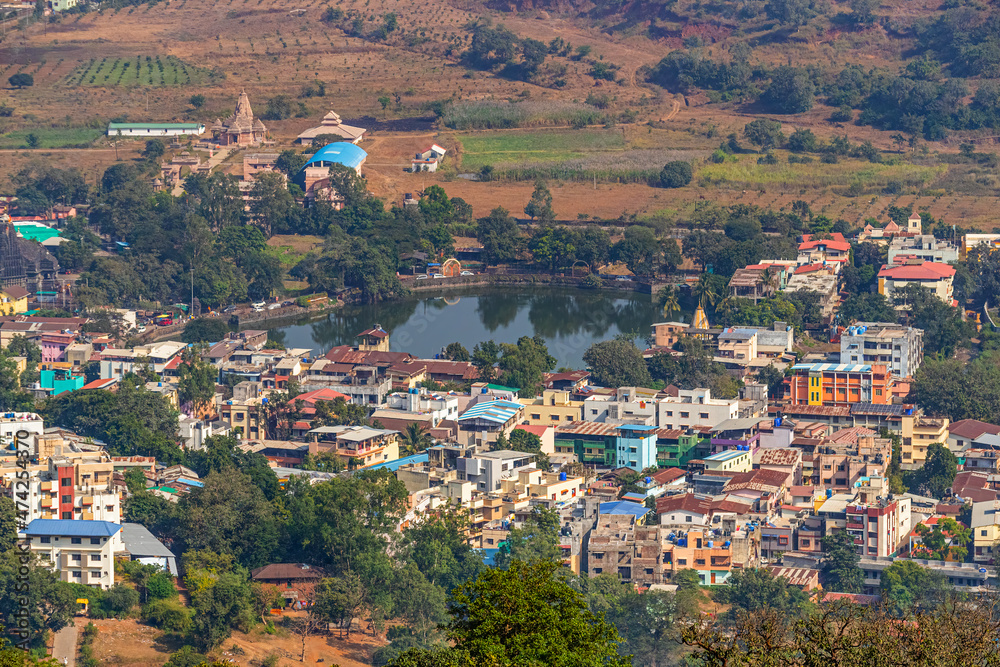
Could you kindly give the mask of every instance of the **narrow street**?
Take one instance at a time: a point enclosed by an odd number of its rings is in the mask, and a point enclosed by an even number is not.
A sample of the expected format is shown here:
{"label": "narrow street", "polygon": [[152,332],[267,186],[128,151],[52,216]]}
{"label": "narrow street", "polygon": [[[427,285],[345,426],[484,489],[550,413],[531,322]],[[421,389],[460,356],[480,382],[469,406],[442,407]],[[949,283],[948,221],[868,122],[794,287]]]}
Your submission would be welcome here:
{"label": "narrow street", "polygon": [[75,667],[75,662],[78,631],[77,626],[71,624],[63,628],[55,634],[53,642],[52,657],[60,664],[64,664],[70,667]]}

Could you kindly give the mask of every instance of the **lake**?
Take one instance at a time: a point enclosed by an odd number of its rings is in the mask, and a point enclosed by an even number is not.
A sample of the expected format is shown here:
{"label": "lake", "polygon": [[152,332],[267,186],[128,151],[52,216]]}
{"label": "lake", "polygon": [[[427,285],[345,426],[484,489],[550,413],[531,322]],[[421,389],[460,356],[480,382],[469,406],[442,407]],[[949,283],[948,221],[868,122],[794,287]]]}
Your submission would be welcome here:
{"label": "lake", "polygon": [[[636,333],[635,342],[643,348],[652,323],[664,320],[663,315],[648,295],[629,292],[589,291],[567,288],[513,286],[509,287],[479,287],[433,294],[418,294],[404,300],[360,306],[347,306],[330,313],[321,319],[275,328],[271,336],[288,347],[313,348],[320,355],[336,345],[355,344],[357,334],[379,323],[390,334],[390,346],[393,351],[408,352],[420,358],[431,358],[451,342],[459,342],[471,352],[475,344],[489,339],[513,344],[521,336],[539,335],[546,340],[549,352],[557,359],[557,367],[584,368],[583,355],[591,344],[612,338],[622,332]],[[689,314],[676,314],[670,319],[687,319]]]}

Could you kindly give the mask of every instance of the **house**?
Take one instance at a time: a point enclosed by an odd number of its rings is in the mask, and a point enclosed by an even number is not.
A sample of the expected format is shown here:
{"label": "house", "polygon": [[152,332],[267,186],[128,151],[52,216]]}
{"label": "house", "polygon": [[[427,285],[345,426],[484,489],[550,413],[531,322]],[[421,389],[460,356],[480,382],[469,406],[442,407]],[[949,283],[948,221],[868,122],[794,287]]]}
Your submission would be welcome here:
{"label": "house", "polygon": [[902,454],[901,467],[905,470],[911,470],[921,468],[926,461],[928,446],[937,443],[947,446],[948,426],[951,421],[947,418],[933,418],[922,416],[916,416],[911,414],[903,416],[902,423]]}
{"label": "house", "polygon": [[888,488],[888,481],[883,477],[873,477],[866,482],[862,481],[852,502],[845,506],[846,530],[854,539],[859,555],[870,558],[887,557],[894,554],[902,541],[909,534],[911,527],[911,499],[906,497],[893,497]]}
{"label": "house", "polygon": [[0,287],[8,287],[15,286],[26,287],[30,284],[39,289],[57,290],[59,286],[54,279],[59,270],[59,263],[51,253],[41,245],[21,237],[8,214],[0,212]]}
{"label": "house", "polygon": [[525,409],[522,404],[507,400],[484,400],[474,404],[457,418],[458,430],[458,441],[467,446],[474,444],[484,446],[495,442],[501,433],[508,438],[514,427],[523,421]]}
{"label": "house", "polygon": [[903,236],[895,237],[890,241],[887,259],[889,265],[904,263],[899,260],[904,257],[933,262],[948,264],[959,260],[959,248],[953,243],[944,239],[938,239],[931,235],[921,235],[917,236]]}
{"label": "house", "polygon": [[411,162],[411,172],[435,172],[440,162],[446,154],[447,150],[434,143],[430,148],[416,154],[414,158]]}
{"label": "house", "polygon": [[525,407],[525,417],[529,425],[554,425],[582,420],[584,402],[570,400],[571,391],[546,389],[541,396],[531,399],[518,399]]}
{"label": "house", "polygon": [[730,472],[749,472],[752,468],[752,453],[748,450],[741,450],[733,449],[712,454],[701,459],[692,460],[688,466],[704,470]]}
{"label": "house", "polygon": [[[339,426],[325,426],[312,429],[308,433],[313,442],[333,444],[325,448],[335,450],[338,455],[348,460],[354,460],[356,467],[361,468],[399,458],[398,431],[360,426],[337,425]],[[321,446],[318,451],[324,451]]]}
{"label": "house", "polygon": [[556,455],[573,455],[578,462],[594,465],[609,466],[613,465],[615,458],[617,432],[613,425],[603,423],[587,421],[581,421],[560,425],[556,431],[554,444]]}
{"label": "house", "polygon": [[61,581],[81,584],[107,590],[115,584],[114,556],[124,550],[120,533],[122,528],[119,524],[105,521],[45,519],[35,519],[29,523],[23,533],[28,542],[31,553],[57,572]]}
{"label": "house", "polygon": [[923,330],[891,323],[874,323],[860,322],[849,327],[841,334],[840,364],[883,364],[898,378],[912,378],[923,361]]}
{"label": "house", "polygon": [[0,287],[0,315],[17,315],[28,311],[28,300],[29,292],[25,288],[18,285],[10,285],[5,287]]}
{"label": "house", "polygon": [[962,244],[960,250],[960,256],[962,260],[966,259],[969,251],[981,245],[991,252],[996,249],[1000,248],[1000,234],[967,234],[963,236]]}
{"label": "house", "polygon": [[618,436],[616,440],[616,468],[626,467],[634,471],[639,472],[647,468],[656,466],[657,452],[657,426],[625,424],[617,427]]}
{"label": "house", "polygon": [[849,260],[850,244],[840,233],[832,235],[834,238],[813,240],[812,235],[803,235],[804,241],[799,245],[798,250],[797,264],[801,266],[811,264],[842,264]]}
{"label": "house", "polygon": [[504,479],[516,477],[521,470],[528,468],[534,468],[533,455],[528,453],[509,450],[473,453],[456,459],[457,479],[461,481],[467,481],[473,483],[473,488],[481,492],[491,492],[500,490]]}
{"label": "house", "polygon": [[727,420],[736,418],[739,413],[739,399],[722,399],[712,398],[710,388],[698,388],[690,390],[679,390],[676,397],[663,397],[656,404],[658,426],[663,429],[678,429],[683,431],[695,426],[713,427]]}
{"label": "house", "polygon": [[268,130],[259,118],[255,118],[246,91],[242,90],[237,102],[234,113],[224,120],[217,118],[211,129],[214,141],[223,146],[233,145],[242,146],[259,145],[264,139]]}
{"label": "house", "polygon": [[973,447],[987,447],[1000,448],[1000,426],[972,419],[967,419],[950,423],[948,427],[949,432],[947,441],[949,449],[956,454]]}
{"label": "house", "polygon": [[760,265],[750,265],[742,269],[735,271],[729,283],[729,296],[735,298],[744,298],[757,303],[768,298],[773,297],[783,282],[782,271],[776,268]]}
{"label": "house", "polygon": [[789,279],[783,292],[790,293],[802,293],[809,292],[818,294],[820,312],[823,317],[831,317],[839,304],[838,290],[839,280],[838,276],[822,268],[815,268],[816,265],[809,265],[809,270],[800,272],[799,268]]}
{"label": "house", "polygon": [[1000,500],[995,499],[987,501],[972,503],[972,511],[971,528],[973,540],[973,559],[975,563],[992,564],[994,560],[995,545],[1000,538]]}
{"label": "house", "polygon": [[689,429],[685,430],[660,428],[657,432],[656,453],[657,466],[666,467],[672,471],[678,468],[686,468],[690,461],[710,451],[710,436],[704,429]]}
{"label": "house", "polygon": [[198,123],[120,123],[110,122],[107,129],[107,137],[159,137],[197,135],[205,133],[206,129],[205,125]]}
{"label": "house", "polygon": [[262,173],[273,172],[277,171],[276,163],[281,155],[277,153],[249,153],[244,155],[243,160],[243,182],[253,182],[255,174]]}
{"label": "house", "polygon": [[321,571],[309,565],[293,563],[275,563],[251,570],[251,580],[264,584],[277,586],[285,600],[291,603],[310,600],[315,587],[323,577]]}
{"label": "house", "polygon": [[127,522],[121,524],[121,535],[125,553],[132,560],[147,564],[157,565],[174,577],[178,577],[178,572],[175,555],[146,528],[140,524]]}
{"label": "house", "polygon": [[[956,270],[953,266],[936,262],[914,260],[901,265],[884,265],[878,274],[878,292],[892,302],[896,293],[904,287],[913,284],[926,287],[940,299],[949,305],[957,305],[953,292],[953,282]],[[906,309],[906,304],[900,304],[896,309]]]}
{"label": "house", "polygon": [[305,130],[297,136],[296,142],[305,145],[313,145],[315,138],[325,135],[336,136],[348,143],[357,144],[363,139],[366,132],[365,129],[344,124],[338,114],[331,110],[323,118],[319,126]]}

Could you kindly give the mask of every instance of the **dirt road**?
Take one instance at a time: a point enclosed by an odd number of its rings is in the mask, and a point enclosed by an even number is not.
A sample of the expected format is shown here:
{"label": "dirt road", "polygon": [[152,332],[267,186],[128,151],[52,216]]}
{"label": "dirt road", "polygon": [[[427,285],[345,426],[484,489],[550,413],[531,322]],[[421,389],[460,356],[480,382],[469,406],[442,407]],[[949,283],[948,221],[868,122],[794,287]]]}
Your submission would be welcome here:
{"label": "dirt road", "polygon": [[75,625],[68,625],[55,634],[53,643],[52,656],[58,663],[66,665],[69,667],[74,667],[76,654],[78,629]]}

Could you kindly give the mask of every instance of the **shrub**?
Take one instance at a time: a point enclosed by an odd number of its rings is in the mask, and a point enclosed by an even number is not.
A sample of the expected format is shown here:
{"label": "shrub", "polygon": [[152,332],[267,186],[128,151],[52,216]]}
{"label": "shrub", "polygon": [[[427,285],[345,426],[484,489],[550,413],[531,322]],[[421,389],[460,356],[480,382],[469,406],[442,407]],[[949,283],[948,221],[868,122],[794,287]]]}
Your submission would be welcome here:
{"label": "shrub", "polygon": [[691,164],[685,161],[673,161],[666,164],[663,168],[659,176],[659,183],[660,187],[671,188],[677,188],[685,186],[691,182],[693,175]]}
{"label": "shrub", "polygon": [[808,156],[789,155],[788,160],[788,164],[808,164],[813,162],[813,158]]}
{"label": "shrub", "polygon": [[853,110],[848,106],[845,105],[840,107],[829,116],[829,120],[832,122],[849,122],[853,120]]}
{"label": "shrub", "polygon": [[123,584],[118,584],[108,589],[102,600],[102,604],[106,610],[120,618],[128,616],[131,611],[139,602],[139,594],[135,589]]}
{"label": "shrub", "polygon": [[762,156],[757,159],[757,164],[762,165],[775,165],[779,163],[776,157],[772,152],[769,151]]}
{"label": "shrub", "polygon": [[821,157],[821,162],[825,164],[835,164],[839,162],[837,155],[833,153],[824,153]]}
{"label": "shrub", "polygon": [[603,281],[598,274],[590,273],[580,282],[580,287],[586,289],[601,289],[603,286]]}
{"label": "shrub", "polygon": [[143,614],[144,620],[166,632],[171,632],[181,634],[186,633],[192,625],[192,610],[186,609],[177,599],[161,599],[146,605]]}
{"label": "shrub", "polygon": [[146,585],[146,589],[150,597],[154,600],[158,600],[174,598],[178,595],[171,576],[166,572],[157,572],[148,578]]}

